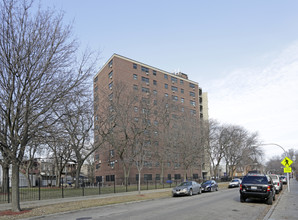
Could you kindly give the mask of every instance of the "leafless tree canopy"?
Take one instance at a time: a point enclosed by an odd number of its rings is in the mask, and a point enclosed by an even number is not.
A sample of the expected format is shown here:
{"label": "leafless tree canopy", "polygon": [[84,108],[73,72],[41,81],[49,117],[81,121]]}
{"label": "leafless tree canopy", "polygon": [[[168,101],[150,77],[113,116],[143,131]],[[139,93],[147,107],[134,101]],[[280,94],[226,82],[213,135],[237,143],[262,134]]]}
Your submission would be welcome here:
{"label": "leafless tree canopy", "polygon": [[1,9],[0,20],[0,115],[1,119],[0,132],[0,149],[3,156],[5,156],[6,163],[12,164],[13,174],[12,188],[13,186],[12,201],[13,210],[20,210],[18,194],[18,174],[19,166],[22,161],[28,142],[34,139],[37,132],[50,126],[53,122],[53,109],[75,88],[81,84],[90,75],[89,68],[83,68],[87,60],[78,61],[75,54],[78,48],[78,43],[72,38],[71,26],[65,26],[63,23],[63,14],[57,14],[50,10],[43,11],[39,8],[34,13],[33,8],[33,2],[24,0],[2,0],[0,5]]}

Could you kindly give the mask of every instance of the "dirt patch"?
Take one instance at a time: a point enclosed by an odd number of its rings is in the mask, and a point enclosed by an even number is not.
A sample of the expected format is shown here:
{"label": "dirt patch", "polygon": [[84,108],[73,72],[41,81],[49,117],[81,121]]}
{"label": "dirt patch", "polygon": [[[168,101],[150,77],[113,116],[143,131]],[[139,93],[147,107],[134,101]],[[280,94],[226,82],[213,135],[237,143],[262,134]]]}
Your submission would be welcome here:
{"label": "dirt patch", "polygon": [[0,216],[14,216],[21,215],[25,213],[27,213],[31,211],[31,209],[25,209],[18,212],[15,212],[10,210],[0,211]]}

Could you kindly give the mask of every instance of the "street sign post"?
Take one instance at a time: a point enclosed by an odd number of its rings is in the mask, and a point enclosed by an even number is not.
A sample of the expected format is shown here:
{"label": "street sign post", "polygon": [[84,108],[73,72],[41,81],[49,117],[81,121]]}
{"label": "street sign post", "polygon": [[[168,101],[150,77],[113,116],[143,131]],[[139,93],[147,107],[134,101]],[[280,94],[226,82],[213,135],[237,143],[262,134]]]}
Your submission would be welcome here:
{"label": "street sign post", "polygon": [[281,163],[284,167],[284,173],[287,173],[287,178],[288,192],[290,192],[290,190],[289,183],[290,185],[289,173],[293,172],[292,171],[292,168],[290,166],[293,162],[290,158],[286,157],[285,156],[284,160],[281,161]]}

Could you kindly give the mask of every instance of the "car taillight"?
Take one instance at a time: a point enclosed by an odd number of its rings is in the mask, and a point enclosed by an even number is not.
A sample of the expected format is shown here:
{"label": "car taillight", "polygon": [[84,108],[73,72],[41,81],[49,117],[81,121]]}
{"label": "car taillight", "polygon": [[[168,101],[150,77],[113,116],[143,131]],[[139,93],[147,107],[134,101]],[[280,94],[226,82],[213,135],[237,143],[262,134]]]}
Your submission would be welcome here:
{"label": "car taillight", "polygon": [[267,191],[270,191],[270,186],[268,186],[267,189]]}
{"label": "car taillight", "polygon": [[280,183],[278,181],[277,185],[279,186]]}
{"label": "car taillight", "polygon": [[240,184],[240,190],[242,190],[242,184]]}

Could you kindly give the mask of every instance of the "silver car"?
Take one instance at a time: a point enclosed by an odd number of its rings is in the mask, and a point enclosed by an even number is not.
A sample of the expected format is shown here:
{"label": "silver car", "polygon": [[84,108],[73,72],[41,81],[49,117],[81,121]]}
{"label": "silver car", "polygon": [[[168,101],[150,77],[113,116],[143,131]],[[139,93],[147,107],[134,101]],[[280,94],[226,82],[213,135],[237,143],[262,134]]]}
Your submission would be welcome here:
{"label": "silver car", "polygon": [[183,182],[179,185],[175,187],[172,189],[172,193],[173,197],[180,195],[187,195],[192,196],[194,194],[201,194],[202,190],[201,185],[198,183],[194,181],[186,181],[188,182]]}
{"label": "silver car", "polygon": [[234,179],[230,182],[228,187],[231,188],[235,187],[239,187],[241,183],[241,179],[235,179],[237,178]]}
{"label": "silver car", "polygon": [[277,195],[282,189],[282,187],[280,179],[278,175],[274,174],[269,174],[269,175],[271,178],[273,182],[276,192]]}

